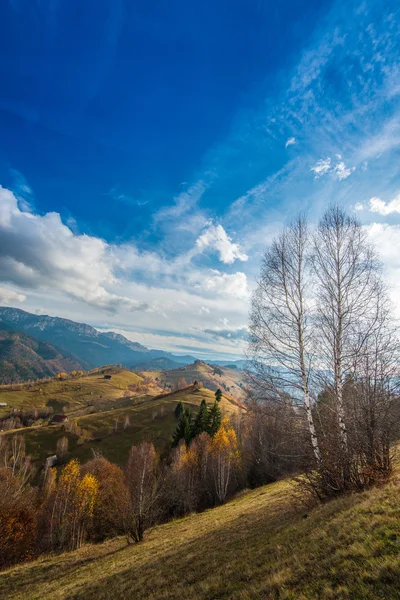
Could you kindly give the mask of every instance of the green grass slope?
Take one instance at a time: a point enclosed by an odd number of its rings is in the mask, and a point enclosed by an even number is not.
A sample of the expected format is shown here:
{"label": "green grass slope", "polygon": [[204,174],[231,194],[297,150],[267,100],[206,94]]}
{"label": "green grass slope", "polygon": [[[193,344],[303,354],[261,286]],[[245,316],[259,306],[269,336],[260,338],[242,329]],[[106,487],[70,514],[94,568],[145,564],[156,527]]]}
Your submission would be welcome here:
{"label": "green grass slope", "polygon": [[[66,435],[69,442],[69,458],[78,457],[82,462],[92,457],[92,448],[101,451],[102,455],[112,461],[122,465],[126,462],[130,447],[144,440],[153,442],[160,451],[170,439],[177,423],[174,414],[177,403],[181,401],[190,406],[195,413],[204,398],[209,405],[214,401],[215,397],[213,392],[204,388],[200,390],[183,390],[160,398],[149,396],[142,396],[131,398],[117,398],[112,403],[113,408],[79,416],[74,413],[69,413],[69,422],[73,421],[84,433],[84,437],[64,430],[64,426],[52,425],[19,429],[17,433],[24,436],[27,449],[33,460],[43,464],[47,456],[55,454],[58,439]],[[225,414],[235,413],[240,409],[227,398],[223,397],[220,403],[221,409]],[[0,433],[9,436],[15,435],[16,431]],[[124,425],[126,416],[129,417],[129,425]],[[123,377],[134,374],[127,372],[122,372]],[[114,381],[127,381],[118,378]],[[109,390],[118,391],[110,386]],[[64,397],[67,392],[62,392]]]}
{"label": "green grass slope", "polygon": [[310,510],[306,515],[305,509],[293,501],[291,481],[282,481],[239,496],[224,506],[154,528],[141,545],[129,546],[121,539],[84,547],[78,551],[41,559],[32,563],[16,567],[0,574],[0,598],[7,599],[73,598],[82,600],[95,599],[175,600],[182,597],[188,600],[245,600],[256,599],[307,600],[319,599],[388,600],[400,598],[400,493],[399,477],[397,473],[389,484],[360,494],[341,498]]}

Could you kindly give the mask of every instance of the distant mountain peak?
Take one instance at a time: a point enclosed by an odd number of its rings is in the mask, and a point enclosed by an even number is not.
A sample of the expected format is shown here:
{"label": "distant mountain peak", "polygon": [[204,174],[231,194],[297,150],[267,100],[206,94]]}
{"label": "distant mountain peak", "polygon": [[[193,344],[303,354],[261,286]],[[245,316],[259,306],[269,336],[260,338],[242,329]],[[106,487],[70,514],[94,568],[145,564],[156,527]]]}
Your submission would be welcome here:
{"label": "distant mountain peak", "polygon": [[26,333],[43,342],[50,344],[63,355],[80,364],[84,370],[109,364],[117,363],[127,367],[133,367],[153,359],[164,358],[167,365],[169,360],[180,365],[185,365],[193,362],[196,358],[190,355],[184,356],[178,356],[162,350],[150,350],[137,342],[132,341],[120,334],[112,331],[102,332],[89,325],[58,317],[54,317],[47,315],[37,315],[12,307],[0,307],[0,329],[9,328]]}

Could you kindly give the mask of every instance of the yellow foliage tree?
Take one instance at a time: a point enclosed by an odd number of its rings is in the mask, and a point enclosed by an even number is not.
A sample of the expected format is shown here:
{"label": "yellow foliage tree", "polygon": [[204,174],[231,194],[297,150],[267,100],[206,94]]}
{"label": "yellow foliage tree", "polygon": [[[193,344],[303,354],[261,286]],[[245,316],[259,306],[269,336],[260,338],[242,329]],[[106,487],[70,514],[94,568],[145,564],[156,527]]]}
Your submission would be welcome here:
{"label": "yellow foliage tree", "polygon": [[220,427],[210,442],[211,464],[216,495],[219,502],[223,503],[227,495],[234,465],[237,463],[239,456],[236,434],[227,417],[225,417],[222,422]]}
{"label": "yellow foliage tree", "polygon": [[81,477],[79,461],[75,458],[63,468],[54,493],[50,500],[51,508],[50,531],[50,542],[52,547],[57,549],[75,549],[81,546],[86,536],[86,532],[93,514],[99,484],[95,476],[89,473]]}

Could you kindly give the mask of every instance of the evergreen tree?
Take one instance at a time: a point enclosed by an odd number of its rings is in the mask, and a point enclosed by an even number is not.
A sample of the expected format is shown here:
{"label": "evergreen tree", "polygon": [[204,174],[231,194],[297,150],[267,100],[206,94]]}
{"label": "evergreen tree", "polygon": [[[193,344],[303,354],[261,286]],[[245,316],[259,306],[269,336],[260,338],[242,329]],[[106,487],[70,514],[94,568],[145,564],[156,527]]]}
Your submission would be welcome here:
{"label": "evergreen tree", "polygon": [[218,388],[215,393],[215,398],[217,402],[220,402],[222,398],[222,393],[221,389]]}
{"label": "evergreen tree", "polygon": [[189,445],[193,437],[192,416],[190,408],[186,407],[180,415],[177,427],[173,435],[173,446],[177,446],[180,440],[184,439],[187,445]]}
{"label": "evergreen tree", "polygon": [[204,398],[201,403],[199,412],[196,416],[193,427],[193,437],[207,431],[208,427],[209,419],[209,414],[208,410],[207,405]]}
{"label": "evergreen tree", "polygon": [[182,401],[180,401],[177,405],[174,412],[176,420],[177,419],[179,419],[183,411],[184,411],[184,407]]}
{"label": "evergreen tree", "polygon": [[214,436],[218,430],[221,424],[222,418],[221,411],[217,401],[215,401],[209,410],[208,415],[208,425],[207,432],[210,436]]}

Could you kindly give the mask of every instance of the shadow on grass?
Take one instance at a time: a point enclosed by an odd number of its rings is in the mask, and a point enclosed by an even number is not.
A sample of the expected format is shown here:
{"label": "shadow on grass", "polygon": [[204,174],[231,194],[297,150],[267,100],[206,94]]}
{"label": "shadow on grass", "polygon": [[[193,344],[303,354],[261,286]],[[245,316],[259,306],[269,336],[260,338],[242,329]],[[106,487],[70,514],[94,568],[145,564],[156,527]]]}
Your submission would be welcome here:
{"label": "shadow on grass", "polygon": [[[332,598],[361,600],[400,599],[400,589],[395,585],[400,579],[400,563],[393,551],[396,542],[391,539],[399,525],[397,490],[386,497],[384,490],[374,492],[373,503],[363,494],[341,498],[310,511],[306,520],[301,505],[293,509],[289,486],[278,491],[263,489],[247,498],[241,496],[223,507],[157,528],[142,545],[121,547],[95,555],[95,547],[88,549],[92,556],[86,558],[73,554],[50,558],[52,565],[46,560],[9,572],[9,581],[0,582],[1,598],[25,597],[30,598],[54,597],[81,600],[123,599],[148,600],[277,599],[304,600]],[[42,584],[47,595],[39,595]]]}
{"label": "shadow on grass", "polygon": [[[6,598],[18,593],[24,589],[30,590],[29,588],[39,584],[48,582],[52,579],[56,580],[66,576],[91,563],[114,555],[130,547],[125,545],[121,542],[119,547],[103,554],[96,554],[87,558],[80,557],[77,552],[71,551],[70,553],[61,555],[53,554],[46,556],[37,563],[19,565],[13,570],[0,572],[0,598]],[[27,578],[21,576],[21,569],[28,569]],[[27,597],[30,598],[28,590]]]}

